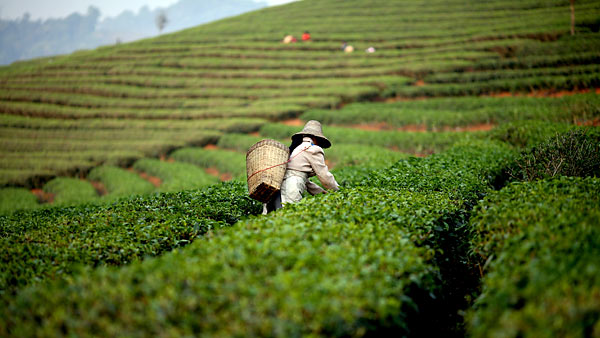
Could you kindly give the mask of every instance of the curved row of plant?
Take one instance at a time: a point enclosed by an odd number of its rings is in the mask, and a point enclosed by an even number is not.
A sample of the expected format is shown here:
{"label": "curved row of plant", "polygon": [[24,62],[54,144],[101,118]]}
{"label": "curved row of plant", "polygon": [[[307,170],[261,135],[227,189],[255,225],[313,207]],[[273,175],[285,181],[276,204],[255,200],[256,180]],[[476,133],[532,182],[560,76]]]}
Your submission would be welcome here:
{"label": "curved row of plant", "polygon": [[299,117],[304,120],[318,120],[326,125],[369,124],[385,123],[389,128],[397,128],[409,125],[423,126],[428,129],[467,126],[480,123],[505,123],[523,120],[541,120],[571,122],[575,120],[586,121],[600,116],[600,95],[590,93],[554,98],[512,97],[505,98],[483,97],[468,97],[436,98],[420,101],[406,101],[390,103],[352,103],[338,110],[313,109],[307,111]]}
{"label": "curved row of plant", "polygon": [[471,223],[473,251],[485,265],[482,291],[468,315],[469,332],[476,337],[503,336],[597,336],[600,332],[600,267],[597,262],[600,255],[600,178],[561,177],[557,179],[520,183],[515,183],[488,197],[477,209]]}
{"label": "curved row of plant", "polygon": [[246,197],[246,186],[238,182],[215,185],[201,190],[133,197],[102,205],[82,205],[66,208],[49,208],[0,216],[0,239],[2,268],[0,274],[0,295],[8,296],[26,285],[39,283],[47,279],[62,278],[83,267],[94,267],[106,265],[120,265],[143,259],[147,256],[156,256],[191,242],[208,231],[228,226],[250,214],[256,214],[260,209],[258,203]]}
{"label": "curved row of plant", "polygon": [[434,241],[441,232],[451,231],[457,220],[462,220],[467,208],[488,191],[496,175],[514,156],[514,151],[500,143],[480,141],[459,145],[445,153],[423,159],[409,158],[384,171],[367,173],[368,180],[360,169],[348,169],[337,174],[344,187],[340,192],[309,198],[266,217],[252,218],[226,231],[212,232],[185,249],[118,269],[99,269],[92,273],[75,277],[69,282],[59,281],[22,290],[2,311],[0,329],[4,334],[23,335],[83,334],[90,331],[99,334],[158,334],[179,335],[194,334],[237,335],[355,335],[393,330],[408,333],[427,329],[429,321],[418,314],[432,301],[431,295],[439,295],[442,285],[435,258],[440,252]]}
{"label": "curved row of plant", "polygon": [[574,129],[554,136],[526,151],[507,169],[510,176],[526,182],[516,182],[490,195],[478,205],[469,224],[470,232],[471,257],[485,273],[481,293],[467,315],[470,333],[475,337],[503,336],[594,336],[600,333],[600,287],[600,269],[598,262],[600,251],[600,131],[596,128],[591,130]]}

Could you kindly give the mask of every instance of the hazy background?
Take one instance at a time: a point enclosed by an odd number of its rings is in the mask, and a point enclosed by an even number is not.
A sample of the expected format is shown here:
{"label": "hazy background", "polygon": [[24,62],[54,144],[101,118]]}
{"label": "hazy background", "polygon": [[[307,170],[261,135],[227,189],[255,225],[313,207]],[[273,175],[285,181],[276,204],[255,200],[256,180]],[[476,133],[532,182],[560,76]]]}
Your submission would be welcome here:
{"label": "hazy background", "polygon": [[[76,50],[93,48],[104,45],[130,41],[175,31],[272,5],[287,3],[294,0],[101,0],[0,0],[0,64],[8,64],[15,61],[44,56],[69,53]],[[156,23],[156,17],[163,12],[168,21],[161,32]]]}

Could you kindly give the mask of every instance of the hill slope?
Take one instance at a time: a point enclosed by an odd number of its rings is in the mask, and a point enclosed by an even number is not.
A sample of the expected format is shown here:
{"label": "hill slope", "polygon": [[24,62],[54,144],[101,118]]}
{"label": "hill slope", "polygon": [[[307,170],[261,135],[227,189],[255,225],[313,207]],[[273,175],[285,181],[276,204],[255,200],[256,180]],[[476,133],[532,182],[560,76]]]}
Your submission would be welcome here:
{"label": "hill slope", "polygon": [[[579,24],[576,37],[568,35],[568,5],[558,1],[443,1],[304,1],[137,43],[2,68],[2,159],[6,184],[41,184],[64,169],[105,183],[104,204],[16,212],[1,216],[0,336],[114,335],[191,336],[361,336],[365,335],[472,336],[595,336],[600,324],[598,249],[600,150],[598,128],[575,128],[571,122],[596,124],[600,110],[596,87],[599,40],[594,31],[599,3],[577,2]],[[179,190],[217,181],[199,167],[243,175],[244,151],[260,138],[286,139],[312,117],[328,122],[324,131],[334,145],[326,155],[343,190],[309,198],[266,216],[253,217],[261,206],[248,198],[244,184],[238,181],[190,191]],[[57,177],[42,187],[60,201],[92,199],[92,183],[77,178]],[[314,41],[281,44],[283,33],[299,33],[308,28]],[[179,192],[112,200],[126,192],[128,187],[141,194],[154,188]],[[353,53],[340,52],[341,38],[356,47]],[[573,94],[562,97],[537,97],[536,88],[558,95]],[[11,189],[0,201],[13,201],[19,189]],[[104,165],[85,172],[101,162],[133,167],[127,169]],[[564,177],[577,171],[595,177]],[[136,172],[155,175],[145,182]],[[22,188],[23,201],[32,195]],[[372,44],[376,53],[362,52]]]}
{"label": "hill slope", "polygon": [[[0,69],[0,116],[1,136],[0,185],[37,187],[57,175],[84,173],[100,164],[128,165],[143,157],[155,157],[185,145],[213,143],[221,134],[239,130],[239,125],[251,123],[255,128],[266,121],[276,121],[297,116],[311,108],[331,108],[347,102],[379,97],[461,95],[537,89],[564,89],[587,88],[597,85],[599,38],[585,33],[597,18],[600,5],[599,1],[577,1],[578,36],[569,37],[569,9],[566,1],[490,1],[473,3],[469,1],[306,1],[270,8],[152,39],[59,57],[42,59]],[[288,44],[279,43],[284,34],[300,35],[305,29],[311,32],[313,41]],[[341,53],[340,46],[343,40],[354,46],[355,53]],[[375,47],[376,53],[363,52],[369,46]]]}

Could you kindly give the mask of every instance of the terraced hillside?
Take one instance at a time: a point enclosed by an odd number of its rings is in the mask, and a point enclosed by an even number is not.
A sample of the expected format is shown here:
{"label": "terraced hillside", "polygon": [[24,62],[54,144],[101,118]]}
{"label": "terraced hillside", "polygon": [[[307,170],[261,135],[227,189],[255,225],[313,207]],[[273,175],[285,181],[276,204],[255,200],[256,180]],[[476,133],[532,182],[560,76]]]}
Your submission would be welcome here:
{"label": "terraced hillside", "polygon": [[[576,35],[569,35],[569,1],[424,1],[303,0],[145,41],[0,67],[0,180],[0,336],[310,336],[591,337],[600,337],[600,179],[600,146],[598,78],[600,1],[576,1]],[[325,156],[342,190],[306,198],[266,216],[259,216],[261,205],[246,195],[244,153],[255,142],[266,137],[286,141],[309,119],[319,119],[333,144]],[[312,41],[282,44],[283,35],[312,33]],[[342,40],[355,47],[351,54],[340,51]]]}
{"label": "terraced hillside", "polygon": [[[59,175],[86,179],[93,168],[104,165],[120,167],[153,179],[155,189],[171,191],[194,179],[197,187],[240,174],[201,159],[209,173],[199,171],[190,178],[178,173],[182,165],[162,164],[142,158],[167,159],[174,149],[218,143],[237,150],[239,159],[252,141],[271,135],[269,124],[297,118],[317,118],[344,128],[366,124],[410,130],[454,128],[444,133],[397,137],[365,132],[337,142],[381,146],[414,154],[427,154],[444,149],[473,125],[487,124],[486,130],[500,122],[533,118],[557,121],[584,121],[597,119],[596,95],[558,102],[570,108],[568,114],[557,108],[553,100],[524,100],[519,103],[535,106],[535,113],[519,111],[513,100],[489,100],[485,107],[465,101],[399,102],[386,107],[351,105],[339,112],[333,110],[355,101],[452,96],[528,93],[532,91],[592,91],[598,86],[600,39],[596,32],[600,4],[597,0],[576,2],[577,34],[570,37],[568,1],[382,1],[313,1],[307,0],[248,14],[153,39],[15,64],[0,69],[0,185],[35,189],[39,200],[52,201],[62,191],[44,185]],[[93,175],[94,179],[66,184],[86,186],[92,200],[111,193],[112,180]],[[285,34],[299,35],[307,29],[313,35],[310,42],[280,43]],[[346,54],[339,48],[344,40],[356,50]],[[229,134],[260,132],[253,139]],[[354,130],[339,129],[339,134],[354,135]],[[153,189],[131,187],[133,193]],[[10,189],[7,199],[14,200],[15,189]],[[19,189],[24,201],[32,198]],[[593,108],[581,108],[593,100]],[[364,52],[371,45],[376,53]],[[167,179],[171,185],[159,187]],[[284,140],[288,134],[277,134]]]}

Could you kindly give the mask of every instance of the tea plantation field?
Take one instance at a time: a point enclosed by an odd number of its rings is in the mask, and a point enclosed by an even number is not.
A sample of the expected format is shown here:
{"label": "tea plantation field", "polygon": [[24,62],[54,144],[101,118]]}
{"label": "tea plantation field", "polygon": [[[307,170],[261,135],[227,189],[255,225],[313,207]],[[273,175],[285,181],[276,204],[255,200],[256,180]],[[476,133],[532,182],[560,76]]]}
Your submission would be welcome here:
{"label": "tea plantation field", "polygon": [[[571,35],[569,0],[410,1],[303,0],[250,13],[147,40],[16,63],[0,69],[0,336],[353,336],[390,335],[405,336],[600,337],[600,80],[600,1],[584,0],[575,2],[575,35]],[[341,188],[339,192],[309,197],[266,216],[259,215],[263,206],[247,196],[244,152],[260,139],[271,138],[285,143],[312,118],[321,121],[332,144],[325,157]],[[282,44],[284,34],[299,35],[310,30],[311,40]],[[343,41],[355,48],[350,54],[340,50]]]}

